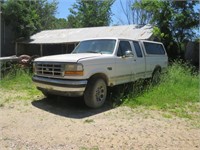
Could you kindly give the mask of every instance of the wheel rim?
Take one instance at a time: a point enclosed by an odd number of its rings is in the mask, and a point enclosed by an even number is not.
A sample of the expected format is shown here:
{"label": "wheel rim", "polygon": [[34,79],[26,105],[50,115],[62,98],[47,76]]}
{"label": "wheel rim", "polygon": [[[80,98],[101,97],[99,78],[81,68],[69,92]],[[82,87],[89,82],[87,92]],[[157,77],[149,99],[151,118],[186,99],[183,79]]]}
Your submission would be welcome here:
{"label": "wheel rim", "polygon": [[98,86],[96,90],[95,97],[97,102],[101,102],[104,101],[106,94],[106,89],[103,85],[99,85],[101,86]]}

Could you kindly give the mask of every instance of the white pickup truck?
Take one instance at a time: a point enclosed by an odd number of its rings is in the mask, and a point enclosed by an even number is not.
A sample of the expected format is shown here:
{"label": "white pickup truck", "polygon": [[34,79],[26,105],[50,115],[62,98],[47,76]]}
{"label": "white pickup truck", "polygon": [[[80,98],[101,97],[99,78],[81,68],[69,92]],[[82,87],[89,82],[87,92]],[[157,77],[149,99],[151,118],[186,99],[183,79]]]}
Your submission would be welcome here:
{"label": "white pickup truck", "polygon": [[81,41],[71,54],[66,54],[42,57],[35,60],[33,65],[34,71],[33,81],[39,90],[46,96],[58,95],[74,97],[83,96],[86,105],[90,107],[95,108],[102,106],[106,100],[107,92],[107,88],[110,87],[135,81],[139,79],[152,78],[152,80],[156,82],[161,72],[166,70],[168,63],[168,56],[162,43],[142,40],[136,40],[121,38],[97,38]]}

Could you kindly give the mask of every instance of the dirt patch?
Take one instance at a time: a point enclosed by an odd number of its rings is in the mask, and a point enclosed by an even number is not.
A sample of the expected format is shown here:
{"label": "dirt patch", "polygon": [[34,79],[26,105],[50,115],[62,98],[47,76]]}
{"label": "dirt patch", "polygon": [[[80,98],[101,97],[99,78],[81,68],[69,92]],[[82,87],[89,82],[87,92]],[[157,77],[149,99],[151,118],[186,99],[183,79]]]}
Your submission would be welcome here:
{"label": "dirt patch", "polygon": [[120,107],[112,109],[107,105],[100,109],[88,109],[83,103],[81,99],[55,100],[54,102],[50,102],[45,99],[41,99],[39,100],[26,102],[20,101],[6,104],[6,105],[0,108],[0,149],[3,150],[11,149],[30,150],[37,150],[46,149],[51,150],[58,149],[60,150],[73,149],[77,150],[82,149],[114,149],[112,150],[121,149],[191,149],[200,149],[200,129],[193,126],[191,120],[173,117],[171,118],[164,118],[162,112],[146,110],[143,108],[132,109],[127,107]]}

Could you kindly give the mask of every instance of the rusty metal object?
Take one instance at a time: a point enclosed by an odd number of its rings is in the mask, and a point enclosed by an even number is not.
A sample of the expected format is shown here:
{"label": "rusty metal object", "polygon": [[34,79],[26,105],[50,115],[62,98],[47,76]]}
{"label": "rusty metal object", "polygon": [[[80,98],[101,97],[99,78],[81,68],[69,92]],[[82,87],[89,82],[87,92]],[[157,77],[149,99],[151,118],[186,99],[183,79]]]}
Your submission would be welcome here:
{"label": "rusty metal object", "polygon": [[12,70],[12,71],[16,69],[16,66],[21,68],[29,68],[27,69],[32,70],[32,68],[33,60],[38,57],[40,57],[36,55],[32,56],[26,55],[21,55],[18,57],[14,55],[15,56],[1,57],[0,58],[0,80],[3,77]]}

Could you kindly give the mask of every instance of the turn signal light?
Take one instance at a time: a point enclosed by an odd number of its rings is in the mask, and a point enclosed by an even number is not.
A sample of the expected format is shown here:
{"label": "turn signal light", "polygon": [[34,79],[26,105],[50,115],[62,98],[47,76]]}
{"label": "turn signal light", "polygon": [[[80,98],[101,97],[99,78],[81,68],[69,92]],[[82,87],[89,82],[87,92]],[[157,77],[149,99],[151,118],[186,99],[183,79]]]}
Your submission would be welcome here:
{"label": "turn signal light", "polygon": [[72,75],[77,76],[83,76],[83,71],[65,71],[65,75],[68,76],[74,76]]}

